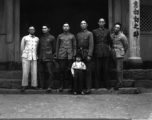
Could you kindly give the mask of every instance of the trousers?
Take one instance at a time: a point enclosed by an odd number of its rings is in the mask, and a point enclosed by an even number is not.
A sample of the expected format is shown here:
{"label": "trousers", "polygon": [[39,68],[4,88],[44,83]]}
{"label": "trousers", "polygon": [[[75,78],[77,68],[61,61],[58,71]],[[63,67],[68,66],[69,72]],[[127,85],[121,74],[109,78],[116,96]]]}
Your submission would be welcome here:
{"label": "trousers", "polygon": [[36,87],[37,87],[37,60],[28,60],[24,58],[22,58],[22,67],[23,71],[22,80],[22,86],[28,86],[28,79],[30,71],[31,71],[31,86]]}
{"label": "trousers", "polygon": [[[109,57],[105,57],[101,58],[96,57],[95,64],[95,86],[98,87],[100,86],[101,79],[103,82],[102,88],[103,87],[109,87],[109,65],[108,67],[109,61]],[[103,80],[102,80],[101,76],[103,76]]]}
{"label": "trousers", "polygon": [[[54,64],[53,66],[53,61],[41,61],[39,65],[39,75],[40,87],[43,88],[45,87],[45,83],[47,79],[48,81],[47,87],[50,88],[53,86],[53,71],[54,67],[53,69]],[[46,69],[49,74],[49,79],[48,79],[45,77]]]}
{"label": "trousers", "polygon": [[117,76],[117,81],[118,83],[122,83],[123,79],[123,58],[118,58],[117,57],[116,62]]}
{"label": "trousers", "polygon": [[83,82],[84,78],[84,70],[75,69],[74,72],[73,86],[73,92],[82,92],[83,90],[83,86],[84,80]]}

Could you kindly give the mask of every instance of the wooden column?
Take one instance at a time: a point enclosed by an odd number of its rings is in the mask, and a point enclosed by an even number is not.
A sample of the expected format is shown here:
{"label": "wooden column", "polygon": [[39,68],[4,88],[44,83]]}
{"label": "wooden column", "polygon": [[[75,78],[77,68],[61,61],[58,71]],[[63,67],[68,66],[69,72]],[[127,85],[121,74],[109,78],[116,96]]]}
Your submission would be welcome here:
{"label": "wooden column", "polygon": [[7,33],[6,37],[7,49],[7,61],[10,62],[14,61],[14,44],[13,29],[14,28],[13,25],[14,25],[13,20],[13,9],[14,11],[13,7],[14,5],[13,4],[13,0],[6,0],[6,13],[7,17],[5,18],[7,18],[6,23],[6,35]]}
{"label": "wooden column", "polygon": [[112,28],[113,24],[112,20],[113,22],[112,9],[113,9],[112,4],[112,0],[108,0],[108,20],[109,24],[108,27],[109,25],[109,30]]}
{"label": "wooden column", "polygon": [[14,35],[15,49],[15,62],[20,62],[21,61],[20,58],[21,58],[20,55],[20,0],[14,0]]}
{"label": "wooden column", "polygon": [[140,0],[129,0],[129,54],[128,63],[130,64],[128,64],[130,68],[141,68],[142,64],[142,60],[140,56]]}

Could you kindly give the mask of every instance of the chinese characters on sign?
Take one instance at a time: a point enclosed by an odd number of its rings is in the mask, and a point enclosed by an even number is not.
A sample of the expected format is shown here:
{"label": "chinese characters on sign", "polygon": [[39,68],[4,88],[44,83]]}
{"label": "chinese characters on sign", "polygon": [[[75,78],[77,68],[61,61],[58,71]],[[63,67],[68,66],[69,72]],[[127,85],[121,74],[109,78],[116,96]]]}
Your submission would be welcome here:
{"label": "chinese characters on sign", "polygon": [[139,34],[139,13],[140,13],[139,9],[139,5],[138,1],[136,1],[132,4],[134,4],[134,9],[133,13],[134,17],[133,16],[134,22],[134,27],[133,27],[135,30],[133,34],[134,37],[138,38]]}

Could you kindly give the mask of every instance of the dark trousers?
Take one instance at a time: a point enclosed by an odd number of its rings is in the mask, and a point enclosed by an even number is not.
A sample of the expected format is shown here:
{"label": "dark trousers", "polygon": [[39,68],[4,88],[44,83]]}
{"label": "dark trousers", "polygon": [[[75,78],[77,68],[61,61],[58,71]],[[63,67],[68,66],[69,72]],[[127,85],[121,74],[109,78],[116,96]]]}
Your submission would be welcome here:
{"label": "dark trousers", "polygon": [[83,84],[84,80],[83,82],[84,78],[84,70],[81,70],[75,69],[74,72],[73,86],[73,92],[82,92],[83,90]]}
{"label": "dark trousers", "polygon": [[86,68],[85,75],[85,81],[86,87],[87,89],[91,89],[92,79],[92,62],[91,61],[83,60],[81,60],[85,63],[87,70]]}
{"label": "dark trousers", "polygon": [[118,58],[117,57],[116,62],[117,76],[117,81],[118,83],[122,83],[123,79],[123,58]]}
{"label": "dark trousers", "polygon": [[[109,87],[109,65],[108,67],[109,61],[109,57],[105,57],[101,58],[96,57],[95,62],[95,83],[96,87],[99,87],[100,85],[101,80],[104,82],[103,83],[102,87]],[[102,78],[101,77],[102,75]],[[102,79],[103,78],[103,80]]]}
{"label": "dark trousers", "polygon": [[64,80],[64,76],[65,70],[69,70],[71,80],[70,81],[70,88],[72,84],[72,77],[71,72],[70,72],[73,60],[71,58],[70,60],[66,59],[59,59],[60,73],[60,86],[63,87]]}
{"label": "dark trousers", "polygon": [[46,87],[50,88],[48,87],[52,87],[53,83],[53,67],[54,69],[53,65],[53,61],[47,61],[43,62],[41,61],[39,65],[39,73],[40,87],[43,88],[45,87],[45,83],[47,79],[46,77],[45,79],[45,75],[46,69],[48,71],[49,75],[48,86]]}

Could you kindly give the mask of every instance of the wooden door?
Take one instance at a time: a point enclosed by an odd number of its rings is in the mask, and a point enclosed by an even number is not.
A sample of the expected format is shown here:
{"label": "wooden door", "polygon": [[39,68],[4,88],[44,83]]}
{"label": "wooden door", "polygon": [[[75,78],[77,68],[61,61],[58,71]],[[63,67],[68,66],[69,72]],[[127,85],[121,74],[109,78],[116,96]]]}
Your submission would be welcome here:
{"label": "wooden door", "polygon": [[70,24],[70,32],[76,35],[80,30],[80,23],[82,20],[86,20],[88,23],[88,30],[92,31],[92,30],[97,28],[98,26],[97,21],[98,23],[99,18],[104,17],[107,22],[106,27],[108,27],[108,0],[21,0],[21,37],[27,34],[27,30],[29,25],[35,25],[36,29],[36,34],[39,38],[42,34],[41,29],[43,24],[46,23],[50,24],[51,28],[51,29],[50,33],[54,35],[56,38],[61,32],[62,34],[62,28],[63,24],[67,22],[68,23]]}

